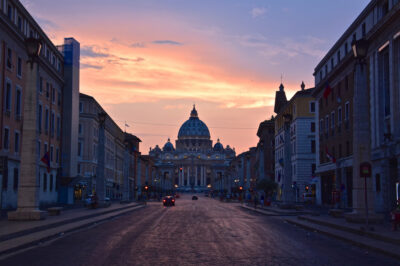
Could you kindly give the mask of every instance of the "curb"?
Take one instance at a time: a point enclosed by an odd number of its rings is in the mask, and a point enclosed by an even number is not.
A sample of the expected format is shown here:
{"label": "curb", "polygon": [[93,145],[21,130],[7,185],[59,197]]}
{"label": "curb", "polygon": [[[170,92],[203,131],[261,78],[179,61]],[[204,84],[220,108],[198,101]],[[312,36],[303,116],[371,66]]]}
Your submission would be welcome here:
{"label": "curb", "polygon": [[141,204],[137,204],[133,206],[125,206],[121,208],[118,208],[110,210],[106,210],[102,212],[92,213],[93,214],[88,214],[81,216],[64,220],[62,221],[52,223],[44,225],[41,225],[31,228],[5,235],[1,236],[0,237],[0,243],[14,238],[19,237],[33,233],[34,233],[48,229],[57,227],[61,226],[65,224],[72,223],[78,221],[92,218],[98,216],[111,213],[114,212],[138,206],[142,205]]}
{"label": "curb", "polygon": [[283,213],[275,212],[267,210],[261,209],[255,209],[251,207],[245,206],[243,206],[243,205],[239,207],[256,212],[267,216],[295,216],[299,215],[295,213]]}
{"label": "curb", "polygon": [[361,236],[367,236],[375,239],[381,241],[400,246],[400,240],[386,237],[369,231],[363,231],[359,229],[352,228],[336,224],[315,219],[308,217],[302,216],[297,217],[301,220],[304,220],[313,223],[325,226],[344,231],[355,234]]}
{"label": "curb", "polygon": [[[0,259],[3,259],[3,256],[6,256],[18,251],[37,245],[44,242],[49,241],[66,234],[74,232],[87,227],[91,225],[98,224],[105,221],[110,220],[116,217],[121,216],[142,208],[147,206],[140,204],[126,208],[115,210],[111,212],[104,213],[95,216],[105,216],[107,217],[98,217],[98,219],[93,219],[89,221],[84,221],[95,217],[84,218],[80,217],[75,223],[77,223],[77,226],[73,226],[74,222],[64,223],[58,226],[47,228],[48,230],[41,230],[33,232],[10,239],[8,240],[11,241],[16,240],[16,238],[21,237],[34,238],[32,235],[36,233],[41,233],[43,232],[45,236],[23,243],[19,245],[17,243],[14,247],[6,248],[0,251]],[[57,228],[64,226],[68,225],[72,226],[66,230],[57,230]],[[47,235],[44,233],[49,230],[53,230],[58,232],[53,232]],[[0,244],[8,244],[4,241]],[[112,214],[110,215],[107,216],[107,214]],[[113,214],[111,213],[116,212]]]}
{"label": "curb", "polygon": [[[301,227],[310,231],[314,231],[347,242],[351,244],[384,254],[397,259],[400,260],[400,254],[398,251],[398,247],[396,246],[394,251],[391,251],[386,248],[386,249],[382,246],[393,245],[388,243],[378,243],[381,245],[370,245],[365,242],[359,241],[358,241],[353,237],[346,237],[343,235],[333,233],[335,232],[331,232],[328,230],[324,230],[320,228],[315,228],[317,227],[309,225],[299,222],[298,222],[292,219],[283,219],[287,222],[294,225]],[[365,238],[367,236],[358,236],[360,237],[364,237]],[[339,230],[337,229],[332,229],[335,230]]]}

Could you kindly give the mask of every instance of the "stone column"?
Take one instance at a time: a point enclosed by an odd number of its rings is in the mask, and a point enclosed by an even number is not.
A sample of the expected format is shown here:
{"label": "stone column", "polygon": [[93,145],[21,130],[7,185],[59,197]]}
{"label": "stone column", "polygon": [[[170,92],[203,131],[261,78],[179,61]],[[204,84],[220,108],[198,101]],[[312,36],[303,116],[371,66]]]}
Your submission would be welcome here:
{"label": "stone column", "polygon": [[98,156],[98,160],[96,178],[96,192],[99,202],[99,206],[104,205],[105,201],[106,193],[105,170],[105,163],[106,165],[105,155],[106,151],[105,150],[105,120],[104,123],[99,122],[99,131]]}
{"label": "stone column", "polygon": [[130,160],[129,148],[127,144],[125,147],[124,156],[123,167],[124,165],[123,172],[123,187],[123,201],[129,201],[130,198],[129,193],[129,158]]}
{"label": "stone column", "polygon": [[39,211],[39,181],[40,179],[38,165],[39,167],[39,158],[37,154],[37,146],[38,134],[36,129],[37,125],[37,110],[38,94],[37,92],[39,69],[38,63],[34,62],[32,66],[28,64],[26,76],[26,86],[24,92],[24,108],[23,113],[24,121],[22,135],[21,161],[20,166],[21,172],[18,189],[18,195],[17,210],[8,213],[8,220],[40,220],[46,218],[47,212]]}
{"label": "stone column", "polygon": [[[353,212],[365,215],[365,189],[364,178],[360,178],[359,167],[362,162],[370,162],[370,152],[371,154],[370,142],[369,97],[367,83],[367,65],[364,63],[358,63],[355,65],[354,84],[353,113]],[[368,208],[370,213],[372,214],[374,209],[374,193],[372,190],[372,177],[367,179]]]}
{"label": "stone column", "polygon": [[289,122],[285,122],[284,137],[284,165],[283,188],[283,192],[282,199],[284,203],[293,203],[295,200],[295,196],[294,192],[292,188],[292,174],[291,153],[291,149],[290,128],[290,124]]}
{"label": "stone column", "polygon": [[198,177],[198,166],[194,166],[196,167],[195,172],[195,187],[199,186],[198,185],[197,183]]}

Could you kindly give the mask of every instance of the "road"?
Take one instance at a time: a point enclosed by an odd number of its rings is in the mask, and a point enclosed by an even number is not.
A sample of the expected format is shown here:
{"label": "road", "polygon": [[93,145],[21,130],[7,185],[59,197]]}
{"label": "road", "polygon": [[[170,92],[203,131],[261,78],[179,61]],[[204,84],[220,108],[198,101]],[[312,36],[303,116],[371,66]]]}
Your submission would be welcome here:
{"label": "road", "polygon": [[224,203],[201,196],[198,201],[191,201],[191,195],[186,195],[177,200],[175,207],[162,207],[160,202],[149,202],[147,207],[90,228],[71,234],[0,261],[0,265],[364,265],[399,265],[398,261],[313,232],[309,232],[286,223],[279,217],[264,216],[241,208],[238,204]]}

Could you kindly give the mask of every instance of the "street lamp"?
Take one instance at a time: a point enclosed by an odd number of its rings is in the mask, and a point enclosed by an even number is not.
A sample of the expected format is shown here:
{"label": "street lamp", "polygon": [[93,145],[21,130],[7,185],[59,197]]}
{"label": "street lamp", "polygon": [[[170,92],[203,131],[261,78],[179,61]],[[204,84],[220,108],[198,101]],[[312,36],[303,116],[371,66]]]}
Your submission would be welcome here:
{"label": "street lamp", "polygon": [[356,40],[354,39],[351,44],[353,52],[354,58],[360,60],[361,63],[365,58],[367,54],[368,48],[368,41],[363,38],[359,40]]}
{"label": "street lamp", "polygon": [[25,42],[26,50],[29,58],[28,62],[30,62],[31,68],[32,70],[34,61],[40,54],[42,44],[40,40],[32,37],[30,37],[25,40]]}
{"label": "street lamp", "polygon": [[104,111],[100,112],[99,111],[98,116],[100,126],[104,126],[105,124],[105,122],[107,115]]}

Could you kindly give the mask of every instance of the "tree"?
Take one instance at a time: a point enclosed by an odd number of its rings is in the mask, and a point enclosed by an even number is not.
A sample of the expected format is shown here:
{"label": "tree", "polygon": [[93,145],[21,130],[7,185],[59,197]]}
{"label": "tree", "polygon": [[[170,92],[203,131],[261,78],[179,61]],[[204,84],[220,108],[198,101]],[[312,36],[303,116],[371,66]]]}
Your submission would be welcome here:
{"label": "tree", "polygon": [[258,190],[262,190],[264,191],[266,195],[271,195],[275,190],[276,192],[277,188],[278,184],[272,180],[268,179],[261,179],[257,184],[257,188]]}

